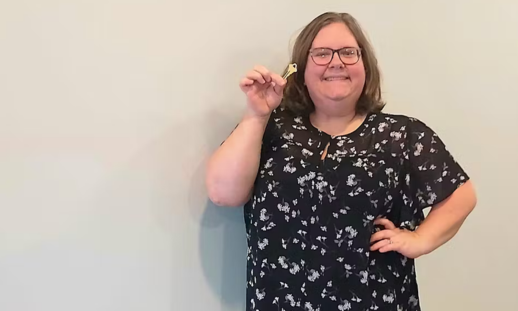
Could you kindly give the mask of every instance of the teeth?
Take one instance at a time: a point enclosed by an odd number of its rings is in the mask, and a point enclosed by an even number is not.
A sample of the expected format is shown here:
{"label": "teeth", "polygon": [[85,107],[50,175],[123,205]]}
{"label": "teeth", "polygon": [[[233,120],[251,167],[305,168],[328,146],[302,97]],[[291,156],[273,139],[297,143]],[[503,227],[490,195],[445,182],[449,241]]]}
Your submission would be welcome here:
{"label": "teeth", "polygon": [[326,81],[339,80],[345,80],[348,78],[346,77],[332,77],[330,78],[325,78]]}

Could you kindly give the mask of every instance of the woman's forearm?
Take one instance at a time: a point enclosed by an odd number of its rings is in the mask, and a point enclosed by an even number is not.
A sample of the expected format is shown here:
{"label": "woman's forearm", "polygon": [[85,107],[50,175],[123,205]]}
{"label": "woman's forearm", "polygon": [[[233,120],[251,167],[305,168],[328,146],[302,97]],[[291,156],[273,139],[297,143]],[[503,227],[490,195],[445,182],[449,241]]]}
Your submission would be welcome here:
{"label": "woman's forearm", "polygon": [[474,189],[470,181],[460,187],[448,198],[442,202],[434,206],[424,221],[416,230],[416,232],[423,242],[424,254],[430,253],[447,242],[454,237],[467,217],[475,207],[477,201]]}
{"label": "woman's forearm", "polygon": [[231,134],[209,159],[206,174],[206,184],[209,198],[217,205],[224,206],[239,206],[245,203],[249,197],[257,174],[259,163],[263,135],[268,121],[268,117],[259,117],[245,116]]}

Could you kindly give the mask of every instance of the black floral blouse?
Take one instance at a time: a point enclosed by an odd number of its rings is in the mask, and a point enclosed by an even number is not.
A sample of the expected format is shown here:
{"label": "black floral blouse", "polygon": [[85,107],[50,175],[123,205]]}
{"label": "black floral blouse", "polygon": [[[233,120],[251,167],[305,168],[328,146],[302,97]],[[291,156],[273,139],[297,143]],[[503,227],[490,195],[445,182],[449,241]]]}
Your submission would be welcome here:
{"label": "black floral blouse", "polygon": [[[372,222],[379,216],[387,217],[399,227],[414,230],[424,218],[423,209],[439,202],[468,180],[468,176],[453,158],[435,132],[419,120],[405,116],[371,112],[359,128],[350,134],[333,137],[315,128],[306,116],[297,116],[280,107],[272,113],[264,135],[260,165],[252,197],[243,207],[248,241],[246,309],[252,311],[294,310],[317,311],[345,310],[418,311],[420,307],[414,261],[396,252],[383,253],[370,251],[370,238],[376,229]],[[327,145],[327,155],[321,159]]]}

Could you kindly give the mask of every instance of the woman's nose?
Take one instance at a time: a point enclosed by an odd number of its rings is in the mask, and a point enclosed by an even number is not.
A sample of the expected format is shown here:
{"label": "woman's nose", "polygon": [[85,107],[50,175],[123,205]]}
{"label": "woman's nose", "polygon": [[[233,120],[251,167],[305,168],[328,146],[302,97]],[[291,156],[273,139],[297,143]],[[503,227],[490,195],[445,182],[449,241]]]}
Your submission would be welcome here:
{"label": "woman's nose", "polygon": [[334,51],[332,57],[331,61],[329,65],[331,67],[344,67],[345,65],[340,58],[339,53],[338,51]]}

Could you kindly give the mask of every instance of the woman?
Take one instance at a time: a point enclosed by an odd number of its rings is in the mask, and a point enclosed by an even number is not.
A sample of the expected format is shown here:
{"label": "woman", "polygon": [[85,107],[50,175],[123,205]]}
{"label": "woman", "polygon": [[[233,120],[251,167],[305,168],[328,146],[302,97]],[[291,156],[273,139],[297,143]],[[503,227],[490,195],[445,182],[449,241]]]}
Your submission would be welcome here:
{"label": "woman", "polygon": [[[382,113],[383,105],[380,88],[380,76],[373,50],[355,19],[348,14],[326,13],[319,16],[303,29],[295,44],[291,62],[298,64],[298,72],[286,80],[262,66],[257,66],[245,76],[239,85],[247,97],[247,109],[239,125],[212,156],[208,164],[206,181],[210,199],[219,206],[244,206],[248,245],[247,268],[247,310],[381,310],[420,310],[414,263],[415,258],[431,252],[452,238],[476,204],[475,194],[468,176],[450,154],[434,131],[417,119],[405,116]],[[425,219],[423,209],[431,206],[432,210]]]}

